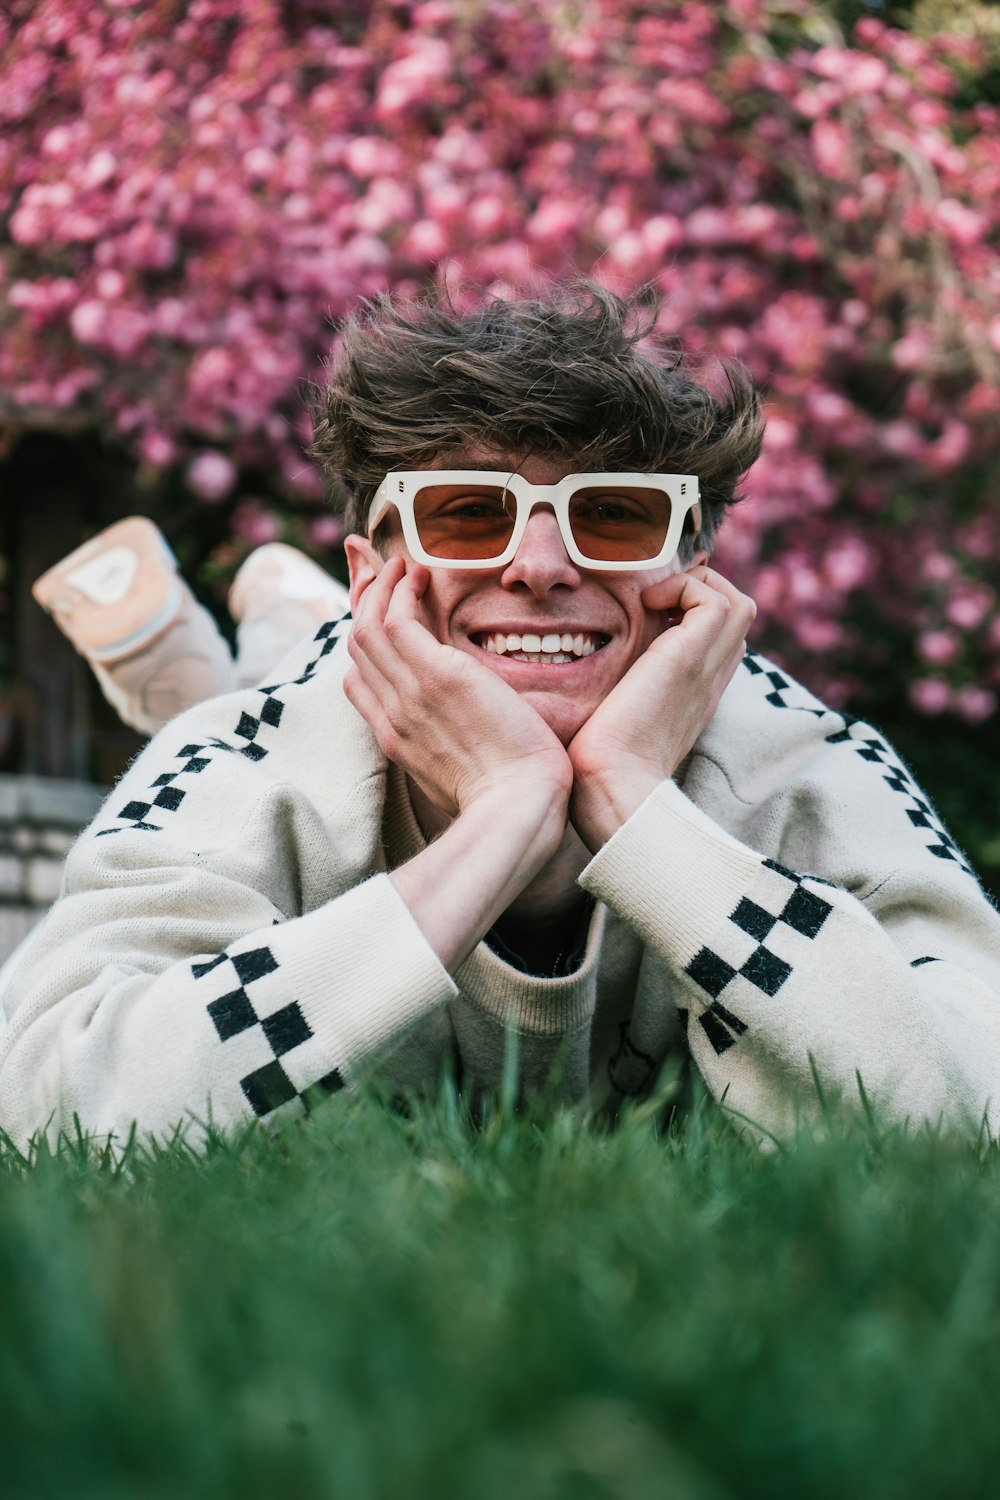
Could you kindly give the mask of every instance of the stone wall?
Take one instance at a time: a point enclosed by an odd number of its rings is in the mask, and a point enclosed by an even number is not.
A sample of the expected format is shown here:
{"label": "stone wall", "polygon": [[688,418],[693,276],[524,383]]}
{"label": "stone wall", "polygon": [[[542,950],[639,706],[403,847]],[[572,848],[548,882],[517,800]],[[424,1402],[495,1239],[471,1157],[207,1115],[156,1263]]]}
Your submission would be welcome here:
{"label": "stone wall", "polygon": [[0,776],[0,964],[42,916],[59,893],[65,856],[80,829],[97,813],[105,791],[89,783],[28,776]]}

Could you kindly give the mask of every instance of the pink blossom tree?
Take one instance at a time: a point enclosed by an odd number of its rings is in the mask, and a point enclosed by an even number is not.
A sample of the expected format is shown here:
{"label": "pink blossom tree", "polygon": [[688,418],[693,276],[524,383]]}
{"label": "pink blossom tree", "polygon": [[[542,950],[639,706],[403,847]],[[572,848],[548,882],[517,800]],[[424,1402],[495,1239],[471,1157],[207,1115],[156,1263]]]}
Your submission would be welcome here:
{"label": "pink blossom tree", "polygon": [[218,561],[294,526],[320,552],[337,544],[337,522],[321,507],[321,480],[307,460],[306,396],[341,318],[360,296],[388,286],[408,294],[439,280],[460,300],[584,272],[625,290],[652,281],[665,296],[658,327],[711,373],[715,356],[741,357],[767,386],[770,420],[764,452],[728,525],[719,562],[758,594],[765,644],[836,703],[873,701],[887,672],[907,682],[916,710],[982,722],[995,712],[1000,676],[998,453],[1000,405],[1000,111],[973,98],[987,55],[979,42],[938,36],[935,46],[867,17],[847,37],[812,0],[728,0],[648,5],[612,0],[556,8],[542,0],[357,5],[296,0],[9,0],[0,22],[0,422],[9,432],[97,430],[131,457],[146,492],[180,483],[205,506],[224,510],[231,537]]}

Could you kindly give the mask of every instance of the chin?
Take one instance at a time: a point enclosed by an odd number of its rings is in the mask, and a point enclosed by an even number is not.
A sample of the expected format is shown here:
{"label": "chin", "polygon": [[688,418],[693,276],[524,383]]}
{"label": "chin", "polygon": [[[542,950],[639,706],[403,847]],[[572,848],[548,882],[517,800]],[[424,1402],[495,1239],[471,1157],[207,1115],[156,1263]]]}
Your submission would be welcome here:
{"label": "chin", "polygon": [[592,709],[588,710],[576,701],[561,700],[548,694],[527,692],[523,695],[564,746],[568,746],[579,730],[589,719]]}

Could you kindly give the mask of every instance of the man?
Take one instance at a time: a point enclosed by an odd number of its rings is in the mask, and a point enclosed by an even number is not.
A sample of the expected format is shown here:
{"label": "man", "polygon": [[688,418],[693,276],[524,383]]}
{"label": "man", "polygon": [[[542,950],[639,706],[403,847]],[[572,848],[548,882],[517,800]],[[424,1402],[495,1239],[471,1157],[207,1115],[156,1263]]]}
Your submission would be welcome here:
{"label": "man", "polygon": [[0,1066],[0,1122],[17,1140],[72,1119],[101,1136],[213,1120],[279,1119],[373,1067],[394,1088],[431,1088],[448,1060],[472,1090],[497,1088],[509,1029],[517,1030],[521,1085],[613,1113],[627,1096],[643,1096],[670,1059],[692,1059],[713,1094],[763,1132],[781,1133],[816,1102],[814,1074],[857,1099],[857,1084],[890,1120],[1000,1121],[1000,921],[920,792],[876,732],[824,706],[744,646],[754,605],[707,564],[711,537],[761,441],[757,395],[737,373],[726,404],[636,346],[626,302],[599,292],[544,304],[495,302],[470,315],[379,300],[346,331],[317,425],[316,454],[347,491],[352,619],[324,625],[270,683],[196,707],[162,729],[69,857],[64,895],[20,957],[4,996],[9,1019]]}

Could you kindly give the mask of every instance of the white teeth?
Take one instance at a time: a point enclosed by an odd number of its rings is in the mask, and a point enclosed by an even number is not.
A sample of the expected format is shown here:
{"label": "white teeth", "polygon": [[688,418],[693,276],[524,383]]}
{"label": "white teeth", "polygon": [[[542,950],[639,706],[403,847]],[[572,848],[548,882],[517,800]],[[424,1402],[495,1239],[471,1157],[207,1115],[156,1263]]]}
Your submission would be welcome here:
{"label": "white teeth", "polygon": [[560,652],[550,653],[542,651],[536,652],[522,652],[512,653],[511,659],[524,662],[554,664],[568,663],[576,659],[573,655]]}
{"label": "white teeth", "polygon": [[542,636],[531,633],[494,633],[480,639],[480,646],[490,653],[533,662],[562,663],[589,656],[600,648],[600,638],[591,635],[566,633],[558,634],[553,632]]}

